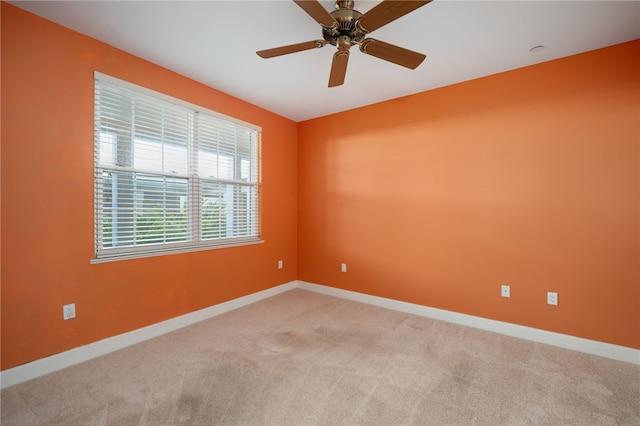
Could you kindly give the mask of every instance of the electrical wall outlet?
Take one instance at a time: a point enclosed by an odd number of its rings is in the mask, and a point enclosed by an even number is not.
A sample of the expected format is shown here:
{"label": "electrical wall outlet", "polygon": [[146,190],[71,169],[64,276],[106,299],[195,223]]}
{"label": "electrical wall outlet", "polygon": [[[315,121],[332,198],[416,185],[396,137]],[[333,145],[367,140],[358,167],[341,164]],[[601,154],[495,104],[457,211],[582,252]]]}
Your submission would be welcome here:
{"label": "electrical wall outlet", "polygon": [[341,266],[341,272],[347,272],[347,265],[346,263],[342,263]]}
{"label": "electrical wall outlet", "polygon": [[72,303],[72,304],[63,305],[63,320],[66,320],[71,319],[76,317],[75,304],[76,303]]}
{"label": "electrical wall outlet", "polygon": [[548,292],[547,295],[547,303],[550,305],[558,305],[558,293],[554,292]]}
{"label": "electrical wall outlet", "polygon": [[501,296],[507,298],[511,297],[510,296],[510,286],[508,285],[502,285],[501,288]]}
{"label": "electrical wall outlet", "polygon": [[278,269],[283,269],[283,260],[278,260]]}

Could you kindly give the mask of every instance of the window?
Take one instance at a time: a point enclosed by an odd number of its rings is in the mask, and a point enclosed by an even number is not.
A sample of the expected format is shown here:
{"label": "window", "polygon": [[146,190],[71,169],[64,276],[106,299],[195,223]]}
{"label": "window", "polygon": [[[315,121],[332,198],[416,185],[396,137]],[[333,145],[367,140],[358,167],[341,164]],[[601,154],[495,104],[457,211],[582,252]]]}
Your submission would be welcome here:
{"label": "window", "polygon": [[101,74],[95,73],[95,261],[130,258],[255,243],[260,243],[259,220],[258,144],[260,128]]}

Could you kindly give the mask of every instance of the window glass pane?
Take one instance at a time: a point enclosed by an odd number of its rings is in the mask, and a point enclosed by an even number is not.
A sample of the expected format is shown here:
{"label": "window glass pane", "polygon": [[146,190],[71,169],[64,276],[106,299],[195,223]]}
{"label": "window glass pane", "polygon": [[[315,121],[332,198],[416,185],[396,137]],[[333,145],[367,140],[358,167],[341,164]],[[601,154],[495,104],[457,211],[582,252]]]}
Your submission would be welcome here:
{"label": "window glass pane", "polygon": [[102,172],[102,204],[101,208],[102,224],[102,247],[121,247],[182,241],[186,241],[188,237],[188,180],[121,171]]}
{"label": "window glass pane", "polygon": [[235,179],[235,167],[236,151],[236,126],[232,123],[221,123],[219,127],[219,177],[225,179]]}
{"label": "window glass pane", "polygon": [[163,159],[164,163],[163,171],[169,173],[186,175],[188,173],[187,148],[186,144],[182,144],[164,143]]}
{"label": "window glass pane", "polygon": [[218,177],[222,179],[228,179],[230,180],[234,178],[234,174],[233,172],[234,168],[233,157],[223,154],[219,154],[217,159],[218,165]]}
{"label": "window glass pane", "polygon": [[257,199],[257,190],[255,186],[241,185],[234,185],[234,206],[233,210],[234,232],[234,236],[244,236],[251,235],[256,232],[255,227],[257,219],[254,215]]}
{"label": "window glass pane", "polygon": [[227,203],[224,196],[224,185],[216,182],[203,182],[201,187],[202,199],[201,211],[202,219],[201,235],[202,239],[208,239],[223,238],[227,236],[227,224],[226,211]]}
{"label": "window glass pane", "polygon": [[134,114],[132,127],[134,132],[134,167],[141,170],[156,171],[186,175],[188,170],[187,147],[189,136],[189,111],[183,108],[179,108],[164,104],[160,104],[156,101],[143,98],[136,98],[133,107]]}
{"label": "window glass pane", "polygon": [[256,218],[254,214],[257,198],[257,191],[255,186],[212,182],[204,182],[202,186],[203,205],[202,203],[203,227],[202,238],[238,237],[251,235],[255,234]]}
{"label": "window glass pane", "polygon": [[162,144],[156,141],[137,139],[134,142],[134,162],[133,167],[137,169],[151,171],[157,171],[159,172],[163,170],[162,161]]}
{"label": "window glass pane", "polygon": [[253,182],[257,181],[257,134],[254,130],[243,128],[238,133],[238,148],[237,152],[240,159],[239,176],[236,178],[245,181]]}
{"label": "window glass pane", "polygon": [[241,160],[240,169],[241,172],[240,179],[244,181],[248,181],[251,180],[251,173],[250,175],[251,169],[251,164],[250,160],[246,158],[242,158]]}
{"label": "window glass pane", "polygon": [[100,165],[107,166],[111,166],[115,165],[115,134],[103,132],[100,132],[99,137],[99,151],[98,160]]}
{"label": "window glass pane", "polygon": [[167,143],[162,141],[156,141],[137,139],[134,142],[134,168],[141,170],[163,172],[186,175],[188,171],[187,147],[184,145]]}
{"label": "window glass pane", "polygon": [[218,119],[205,115],[197,114],[198,122],[198,144],[199,148],[198,157],[199,158],[198,167],[199,176],[210,178],[219,178],[218,167]]}
{"label": "window glass pane", "polygon": [[236,125],[232,123],[226,123],[214,117],[198,114],[198,120],[199,154],[199,175],[203,177],[224,179],[231,180],[235,178],[234,173],[235,143],[234,135]]}
{"label": "window glass pane", "polygon": [[147,244],[186,241],[188,236],[188,181],[184,179],[146,175],[137,175],[136,202],[136,244]]}

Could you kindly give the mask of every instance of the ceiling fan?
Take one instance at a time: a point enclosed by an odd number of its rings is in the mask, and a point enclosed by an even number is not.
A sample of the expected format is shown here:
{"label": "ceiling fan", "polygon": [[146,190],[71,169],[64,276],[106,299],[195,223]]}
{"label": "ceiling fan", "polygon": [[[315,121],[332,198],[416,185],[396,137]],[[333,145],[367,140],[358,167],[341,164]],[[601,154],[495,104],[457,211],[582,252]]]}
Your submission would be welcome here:
{"label": "ceiling fan", "polygon": [[328,86],[333,87],[344,84],[349,54],[350,46],[358,45],[362,52],[387,61],[412,69],[420,65],[426,56],[422,54],[371,38],[366,38],[367,34],[423,6],[433,0],[402,0],[398,1],[384,0],[364,14],[354,10],[354,0],[336,0],[334,11],[329,12],[316,0],[293,0],[296,4],[321,25],[323,39],[304,42],[255,52],[262,58],[270,58],[283,55],[322,47],[330,43],[338,48],[333,57]]}

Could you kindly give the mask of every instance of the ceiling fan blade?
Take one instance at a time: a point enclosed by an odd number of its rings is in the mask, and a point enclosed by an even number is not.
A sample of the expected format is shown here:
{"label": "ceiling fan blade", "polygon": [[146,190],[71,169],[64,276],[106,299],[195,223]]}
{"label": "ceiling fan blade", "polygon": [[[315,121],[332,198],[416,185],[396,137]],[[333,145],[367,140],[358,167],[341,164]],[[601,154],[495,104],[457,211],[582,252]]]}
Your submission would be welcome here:
{"label": "ceiling fan blade", "polygon": [[390,62],[412,69],[417,68],[423,61],[426,57],[426,55],[374,39],[369,38],[364,40],[360,45],[360,50],[365,53]]}
{"label": "ceiling fan blade", "polygon": [[337,24],[336,20],[332,17],[326,9],[316,0],[294,0],[295,3],[301,8],[318,23],[327,27],[331,27]]}
{"label": "ceiling fan blade", "polygon": [[333,87],[338,86],[343,84],[345,79],[349,54],[349,50],[339,50],[334,54],[333,58],[328,87]]}
{"label": "ceiling fan blade", "polygon": [[402,0],[398,1],[389,0],[383,1],[364,14],[359,20],[359,24],[362,30],[368,33],[373,31],[431,2],[433,0]]}
{"label": "ceiling fan blade", "polygon": [[323,47],[327,42],[323,40],[315,40],[280,47],[263,50],[256,52],[260,57],[265,58],[270,58],[311,49]]}

